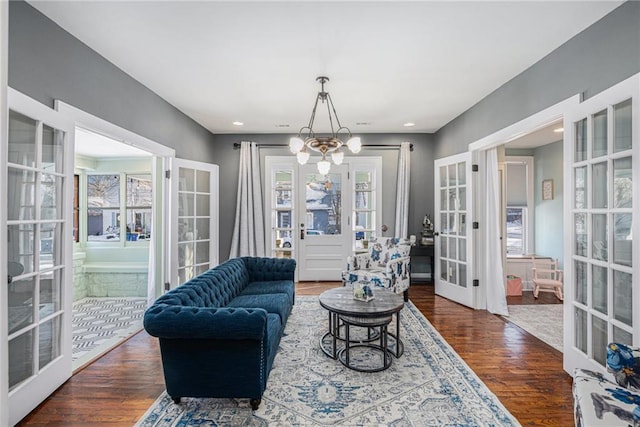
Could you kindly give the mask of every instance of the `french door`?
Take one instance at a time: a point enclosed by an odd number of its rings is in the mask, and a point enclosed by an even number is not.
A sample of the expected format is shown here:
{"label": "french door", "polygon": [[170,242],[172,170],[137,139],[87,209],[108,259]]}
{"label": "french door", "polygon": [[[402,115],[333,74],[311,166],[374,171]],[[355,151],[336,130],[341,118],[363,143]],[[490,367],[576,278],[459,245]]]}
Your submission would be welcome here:
{"label": "french door", "polygon": [[217,265],[219,261],[218,231],[219,223],[219,195],[218,166],[212,164],[173,158],[171,182],[171,240],[170,287],[174,288]]}
{"label": "french door", "polygon": [[7,259],[1,261],[8,266],[8,297],[1,310],[8,318],[8,335],[1,338],[8,341],[9,423],[13,426],[72,375],[71,343],[72,295],[70,286],[64,285],[72,282],[71,259],[73,172],[72,162],[74,125],[56,112],[16,91],[9,90],[9,108],[7,182],[2,184],[3,203],[7,208]]}
{"label": "french door", "polygon": [[640,158],[640,102],[640,75],[636,75],[582,103],[565,116],[565,187],[567,195],[564,202],[565,212],[565,261],[564,265],[565,291],[564,369],[571,374],[576,367],[605,371],[607,344],[613,341],[630,345],[640,345],[640,284],[639,278],[640,253],[633,246],[634,236],[640,236],[640,211],[637,205],[640,198],[640,169],[638,165]]}
{"label": "french door", "polygon": [[350,211],[350,187],[348,179],[348,165],[332,165],[329,173],[325,175],[318,173],[316,164],[306,164],[299,167],[298,183],[299,193],[298,201],[300,214],[298,218],[296,234],[299,238],[299,255],[297,259],[299,272],[299,280],[340,280],[340,275],[346,264],[346,259],[351,252]]}
{"label": "french door", "polygon": [[471,153],[464,153],[435,161],[435,212],[434,225],[436,234],[434,252],[435,258],[434,267],[435,292],[439,295],[470,307],[474,306],[474,289],[471,284],[472,271],[471,266],[472,249],[470,221],[472,217],[471,164]]}

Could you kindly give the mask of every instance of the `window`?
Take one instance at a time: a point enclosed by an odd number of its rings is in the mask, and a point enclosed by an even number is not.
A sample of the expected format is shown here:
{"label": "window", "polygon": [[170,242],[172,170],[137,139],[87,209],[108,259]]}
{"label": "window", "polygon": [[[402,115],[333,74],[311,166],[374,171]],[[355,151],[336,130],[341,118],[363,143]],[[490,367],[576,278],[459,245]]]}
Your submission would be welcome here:
{"label": "window", "polygon": [[527,208],[523,207],[507,207],[506,212],[507,248],[507,255],[525,255],[527,252],[526,235],[527,213]]}
{"label": "window", "polygon": [[[122,240],[135,241],[149,238],[152,218],[152,186],[150,174],[123,174],[95,175],[87,175],[87,240],[117,242]],[[127,195],[123,207],[121,201],[121,193]],[[126,218],[124,230],[121,230],[122,218]]]}

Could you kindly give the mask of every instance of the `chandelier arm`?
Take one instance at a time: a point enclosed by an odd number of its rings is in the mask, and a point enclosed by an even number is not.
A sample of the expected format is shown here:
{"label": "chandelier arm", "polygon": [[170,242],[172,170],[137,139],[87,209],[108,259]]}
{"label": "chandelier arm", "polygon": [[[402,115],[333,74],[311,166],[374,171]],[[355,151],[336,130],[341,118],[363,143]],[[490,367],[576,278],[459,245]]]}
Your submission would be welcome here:
{"label": "chandelier arm", "polygon": [[344,126],[342,126],[337,130],[336,134],[338,134],[343,130],[344,130],[348,133],[348,137],[349,139],[352,135],[352,133],[348,127]]}
{"label": "chandelier arm", "polygon": [[[331,126],[332,135],[336,138],[340,128],[342,128],[336,111],[330,95],[331,94],[327,93],[326,96],[328,100],[328,105],[327,107],[328,111],[329,119]],[[334,131],[334,128],[331,114],[331,110],[332,110],[338,127],[338,131]]]}

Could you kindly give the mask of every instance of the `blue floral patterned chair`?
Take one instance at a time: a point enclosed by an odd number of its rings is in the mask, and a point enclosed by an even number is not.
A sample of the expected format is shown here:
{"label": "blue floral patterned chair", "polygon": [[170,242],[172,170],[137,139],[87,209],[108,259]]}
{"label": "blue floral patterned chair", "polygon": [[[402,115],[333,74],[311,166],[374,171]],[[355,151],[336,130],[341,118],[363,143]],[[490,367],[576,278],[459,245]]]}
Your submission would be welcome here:
{"label": "blue floral patterned chair", "polygon": [[607,348],[607,371],[613,374],[615,382],[605,376],[605,374],[584,369],[575,369],[573,384],[575,426],[582,427],[601,426],[605,427],[626,426],[640,426],[640,349],[632,348],[622,344],[610,343]]}
{"label": "blue floral patterned chair", "polygon": [[374,286],[390,289],[397,293],[404,293],[404,300],[408,301],[408,289],[410,285],[410,261],[409,254],[411,246],[408,239],[385,237],[374,237],[369,240],[368,252],[348,257],[346,270],[342,272],[343,285],[347,286],[359,281],[370,281]]}

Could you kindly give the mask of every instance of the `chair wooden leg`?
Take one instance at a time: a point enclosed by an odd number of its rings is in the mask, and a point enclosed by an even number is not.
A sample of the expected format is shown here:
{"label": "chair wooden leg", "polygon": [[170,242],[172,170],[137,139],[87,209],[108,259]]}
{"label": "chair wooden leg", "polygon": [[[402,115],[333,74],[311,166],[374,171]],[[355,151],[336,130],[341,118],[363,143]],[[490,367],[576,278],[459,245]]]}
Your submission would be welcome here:
{"label": "chair wooden leg", "polygon": [[537,299],[539,294],[539,287],[538,285],[534,285],[533,295],[535,299]]}
{"label": "chair wooden leg", "polygon": [[404,300],[404,302],[408,302],[409,301],[408,290],[408,289],[403,292]]}

